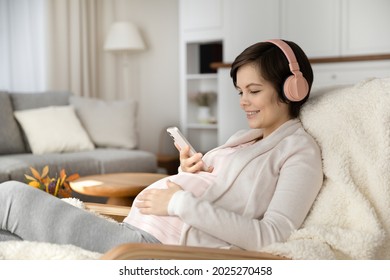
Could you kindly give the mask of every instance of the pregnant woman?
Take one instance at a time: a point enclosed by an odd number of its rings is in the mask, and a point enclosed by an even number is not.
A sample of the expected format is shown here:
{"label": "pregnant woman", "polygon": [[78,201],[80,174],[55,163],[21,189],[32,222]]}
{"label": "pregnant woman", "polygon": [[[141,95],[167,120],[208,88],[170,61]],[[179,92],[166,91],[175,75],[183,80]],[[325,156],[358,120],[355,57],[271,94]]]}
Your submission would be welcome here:
{"label": "pregnant woman", "polygon": [[299,118],[300,109],[309,97],[313,76],[311,65],[302,49],[292,41],[272,40],[254,44],[243,51],[234,61],[231,68],[231,76],[237,92],[237,103],[247,117],[249,128],[237,132],[223,145],[212,150],[204,155],[198,154],[190,156],[188,146],[180,150],[180,165],[178,174],[160,180],[151,185],[138,195],[129,214],[122,223],[114,223],[72,206],[41,191],[19,182],[11,181],[0,184],[0,240],[26,240],[75,245],[93,251],[104,252],[120,244],[146,242],[211,247],[238,248],[246,250],[260,250],[265,246],[275,242],[283,242],[302,224],[321,187],[323,178],[320,149],[315,141],[303,128]]}

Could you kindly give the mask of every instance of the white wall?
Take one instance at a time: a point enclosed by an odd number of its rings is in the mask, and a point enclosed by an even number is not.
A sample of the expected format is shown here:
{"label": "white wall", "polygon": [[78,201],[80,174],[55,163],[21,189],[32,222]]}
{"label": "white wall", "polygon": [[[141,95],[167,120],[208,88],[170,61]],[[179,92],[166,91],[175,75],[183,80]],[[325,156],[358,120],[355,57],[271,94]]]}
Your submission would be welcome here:
{"label": "white wall", "polygon": [[[129,20],[136,24],[139,28],[147,46],[144,51],[130,55],[130,89],[139,101],[139,120],[140,148],[149,151],[167,153],[177,153],[165,130],[166,126],[179,125],[179,60],[178,21],[178,0],[116,0],[112,13],[113,21]],[[118,77],[112,77],[110,88],[118,89],[117,85],[112,83],[118,83]],[[120,73],[121,62],[117,60],[115,72]],[[163,145],[160,145],[161,140]]]}

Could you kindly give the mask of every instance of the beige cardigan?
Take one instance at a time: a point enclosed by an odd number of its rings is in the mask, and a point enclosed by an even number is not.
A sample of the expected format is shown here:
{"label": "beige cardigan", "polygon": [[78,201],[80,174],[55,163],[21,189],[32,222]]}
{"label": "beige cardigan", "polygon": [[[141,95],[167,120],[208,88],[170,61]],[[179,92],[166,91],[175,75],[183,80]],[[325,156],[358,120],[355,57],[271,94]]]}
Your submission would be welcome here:
{"label": "beige cardigan", "polygon": [[[235,247],[250,250],[259,250],[270,243],[285,241],[293,231],[300,227],[316,197],[322,184],[323,176],[320,150],[317,144],[310,135],[305,132],[299,120],[295,119],[285,123],[270,135],[264,139],[237,151],[232,162],[226,163],[217,178],[216,183],[212,186],[199,198],[194,197],[190,192],[182,191],[175,193],[170,202],[168,208],[169,214],[179,216],[185,223],[181,236],[181,244],[185,245],[215,247]],[[262,135],[261,130],[254,129],[237,132],[223,145],[207,153],[204,157],[205,162],[221,149],[238,145],[251,141]]]}

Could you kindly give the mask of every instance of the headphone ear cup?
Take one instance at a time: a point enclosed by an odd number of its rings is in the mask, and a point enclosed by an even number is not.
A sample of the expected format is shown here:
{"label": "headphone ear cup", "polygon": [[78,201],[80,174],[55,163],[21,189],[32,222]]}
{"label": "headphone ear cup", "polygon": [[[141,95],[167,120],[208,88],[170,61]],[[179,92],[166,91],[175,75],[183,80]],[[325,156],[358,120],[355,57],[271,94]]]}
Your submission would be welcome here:
{"label": "headphone ear cup", "polygon": [[283,90],[284,88],[284,93],[286,98],[291,101],[296,102],[303,100],[307,95],[309,91],[309,87],[307,82],[305,78],[303,76],[301,72],[299,72],[299,74],[292,75],[288,77],[284,83]]}

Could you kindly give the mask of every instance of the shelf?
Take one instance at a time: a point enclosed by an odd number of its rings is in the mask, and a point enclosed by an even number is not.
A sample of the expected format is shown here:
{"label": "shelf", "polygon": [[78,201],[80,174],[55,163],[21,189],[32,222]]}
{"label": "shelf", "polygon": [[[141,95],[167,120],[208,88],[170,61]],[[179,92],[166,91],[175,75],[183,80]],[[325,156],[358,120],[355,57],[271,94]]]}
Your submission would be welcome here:
{"label": "shelf", "polygon": [[187,80],[192,80],[209,79],[217,79],[217,74],[211,73],[213,74],[187,74]]}
{"label": "shelf", "polygon": [[[313,64],[339,63],[346,62],[352,62],[373,61],[390,60],[390,53],[386,53],[384,54],[355,55],[348,56],[348,55],[343,56],[329,57],[325,57],[309,58],[309,61]],[[217,69],[222,68],[231,68],[232,63],[222,62],[214,62],[216,63],[211,63],[210,67],[217,70]]]}
{"label": "shelf", "polygon": [[186,126],[190,129],[209,129],[211,130],[219,128],[217,124],[210,124],[194,123],[190,123]]}

